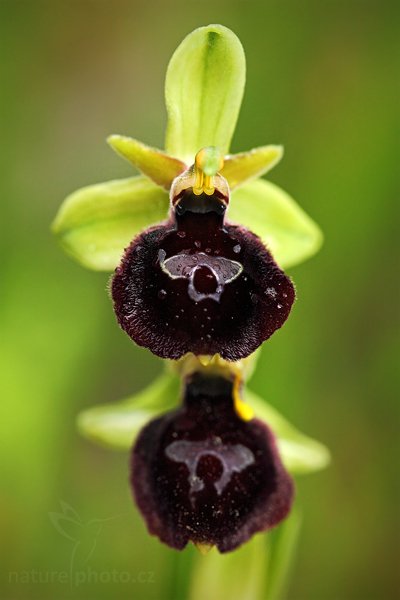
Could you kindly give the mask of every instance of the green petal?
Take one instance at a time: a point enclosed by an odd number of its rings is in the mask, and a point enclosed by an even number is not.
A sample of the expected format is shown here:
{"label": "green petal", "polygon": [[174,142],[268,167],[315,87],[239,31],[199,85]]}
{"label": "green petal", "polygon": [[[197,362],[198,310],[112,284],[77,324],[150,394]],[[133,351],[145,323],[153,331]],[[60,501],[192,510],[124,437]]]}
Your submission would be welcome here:
{"label": "green petal", "polygon": [[57,235],[65,251],[85,267],[100,271],[113,271],[118,264],[124,249],[141,230],[166,218],[169,204],[168,193],[142,176],[92,185],[78,190],[67,197],[60,208],[52,227],[53,232]]}
{"label": "green petal", "polygon": [[147,422],[159,415],[175,407],[179,403],[180,387],[179,378],[167,372],[161,375],[150,385],[140,392],[120,402],[93,407],[80,413],[78,417],[78,428],[84,436],[104,445],[119,449],[126,449],[131,447],[136,436]]}
{"label": "green petal", "polygon": [[250,180],[263,175],[272,169],[281,159],[283,155],[283,146],[269,145],[253,149],[250,151],[232,155],[228,155],[225,159],[224,165],[221,173],[228,181],[231,190],[241,185]]}
{"label": "green petal", "polygon": [[277,186],[262,179],[258,179],[247,183],[242,187],[233,192],[228,211],[228,220],[238,224],[243,225],[259,236],[270,250],[278,264],[283,268],[299,264],[317,252],[322,244],[322,234],[319,228],[313,221],[297,204],[289,195]]}
{"label": "green petal", "polygon": [[110,135],[107,140],[111,147],[120,155],[126,159],[148,177],[155,183],[169,190],[173,179],[183,172],[187,167],[183,162],[170,156],[162,151],[148,146],[130,137],[118,135]]}
{"label": "green petal", "polygon": [[289,472],[297,474],[303,474],[320,470],[326,467],[330,461],[330,454],[328,449],[321,443],[301,433],[280,414],[277,410],[273,408],[265,401],[253,392],[247,389],[245,389],[244,398],[254,410],[256,416],[268,424],[277,437],[278,445],[282,460]]}
{"label": "green petal", "polygon": [[184,39],[171,58],[166,75],[165,93],[168,118],[166,141],[167,152],[191,164],[197,151],[206,146],[217,146],[223,154],[227,154],[236,123],[243,95],[245,80],[245,55],[240,41],[232,31],[220,25],[210,25],[195,30]]}

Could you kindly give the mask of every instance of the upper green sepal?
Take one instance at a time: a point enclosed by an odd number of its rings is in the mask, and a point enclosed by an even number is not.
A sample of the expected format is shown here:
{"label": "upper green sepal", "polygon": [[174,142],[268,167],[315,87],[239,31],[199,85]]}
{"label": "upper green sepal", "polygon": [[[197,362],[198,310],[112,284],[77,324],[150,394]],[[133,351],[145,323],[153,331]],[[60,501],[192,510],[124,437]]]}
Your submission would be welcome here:
{"label": "upper green sepal", "polygon": [[283,155],[283,147],[278,145],[269,145],[251,149],[250,151],[226,156],[221,174],[227,179],[231,190],[245,183],[250,180],[263,175],[272,169],[281,159]]}
{"label": "upper green sepal", "polygon": [[124,249],[141,230],[166,218],[168,213],[169,199],[167,192],[142,176],[92,185],[78,190],[65,199],[52,225],[53,230],[66,252],[87,268],[100,271],[113,271],[119,263]]}
{"label": "upper green sepal", "polygon": [[317,252],[322,244],[323,238],[321,231],[316,224],[287,193],[277,186],[262,179],[258,179],[247,183],[233,192],[227,215],[228,220],[246,227],[251,231],[259,236],[266,245],[279,265],[283,268],[291,267],[302,262]]}
{"label": "upper green sepal", "polygon": [[173,179],[186,170],[187,166],[180,160],[172,157],[158,149],[150,147],[143,143],[128,136],[116,135],[111,135],[106,139],[110,146],[120,155],[127,160],[158,185],[169,191]]}
{"label": "upper green sepal", "polygon": [[237,37],[232,31],[221,25],[211,25],[194,30],[184,39],[171,58],[166,75],[165,94],[168,117],[166,140],[166,148],[167,152],[191,164],[197,151],[204,147],[211,146],[219,147],[223,155],[227,154],[236,123],[243,95],[245,82],[245,57],[242,45]]}

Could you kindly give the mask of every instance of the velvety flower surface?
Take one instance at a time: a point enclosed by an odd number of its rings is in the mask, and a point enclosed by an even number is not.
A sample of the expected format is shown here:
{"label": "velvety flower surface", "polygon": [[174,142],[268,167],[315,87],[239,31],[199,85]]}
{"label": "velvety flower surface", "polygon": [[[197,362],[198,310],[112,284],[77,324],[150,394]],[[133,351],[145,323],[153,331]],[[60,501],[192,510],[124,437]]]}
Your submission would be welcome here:
{"label": "velvety flower surface", "polygon": [[112,281],[112,293],[116,315],[121,326],[135,342],[163,358],[177,359],[189,351],[195,354],[220,354],[223,358],[234,361],[246,357],[286,321],[295,297],[294,288],[290,280],[277,265],[269,252],[258,237],[243,227],[225,223],[224,218],[229,198],[216,188],[213,194],[195,194],[192,188],[185,188],[172,201],[173,208],[168,222],[152,228],[135,238],[126,251]]}
{"label": "velvety flower surface", "polygon": [[137,503],[146,521],[149,531],[171,547],[182,550],[189,541],[203,545],[216,545],[221,553],[231,551],[249,539],[254,533],[267,530],[280,522],[290,510],[293,496],[293,483],[283,466],[277,451],[274,436],[266,425],[258,420],[242,421],[234,411],[232,382],[219,376],[207,376],[196,373],[186,381],[184,406],[150,422],[141,432],[133,449],[131,481]]}

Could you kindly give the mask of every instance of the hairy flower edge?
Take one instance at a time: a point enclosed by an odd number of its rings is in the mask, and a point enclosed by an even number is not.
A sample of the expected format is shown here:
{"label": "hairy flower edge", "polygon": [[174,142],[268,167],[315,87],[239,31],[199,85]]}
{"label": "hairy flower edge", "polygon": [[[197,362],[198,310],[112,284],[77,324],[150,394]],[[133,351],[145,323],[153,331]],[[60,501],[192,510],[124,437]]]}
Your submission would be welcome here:
{"label": "hairy flower edge", "polygon": [[225,378],[194,373],[185,382],[184,402],[182,407],[150,422],[141,432],[132,450],[131,483],[135,499],[150,532],[172,548],[183,549],[190,540],[198,546],[216,546],[221,553],[232,551],[251,538],[254,533],[269,530],[286,517],[292,504],[294,492],[293,482],[283,466],[271,430],[259,419],[242,420],[234,408],[234,382]]}

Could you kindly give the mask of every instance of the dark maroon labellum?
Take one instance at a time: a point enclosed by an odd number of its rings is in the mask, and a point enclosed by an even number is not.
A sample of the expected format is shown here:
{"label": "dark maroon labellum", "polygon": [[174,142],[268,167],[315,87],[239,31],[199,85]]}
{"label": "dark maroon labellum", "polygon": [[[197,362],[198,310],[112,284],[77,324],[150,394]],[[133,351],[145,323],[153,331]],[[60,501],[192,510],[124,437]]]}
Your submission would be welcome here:
{"label": "dark maroon labellum", "polygon": [[112,281],[112,294],[116,315],[120,325],[136,343],[146,347],[162,358],[177,359],[187,353],[212,355],[218,353],[225,359],[233,361],[246,357],[283,325],[290,311],[295,295],[294,288],[290,280],[277,265],[259,238],[244,228],[224,223],[227,200],[217,189],[213,195],[195,195],[190,188],[182,191],[175,201],[170,221],[152,228],[135,238],[127,249]]}
{"label": "dark maroon labellum", "polygon": [[293,497],[293,482],[281,463],[273,435],[267,426],[258,420],[242,421],[234,410],[232,382],[221,377],[201,375],[197,372],[187,381],[183,407],[151,422],[142,431],[133,449],[131,480],[137,503],[146,521],[149,531],[171,547],[182,550],[190,540],[198,544],[216,545],[221,553],[231,551],[249,539],[254,533],[267,530],[280,522],[290,510]]}

